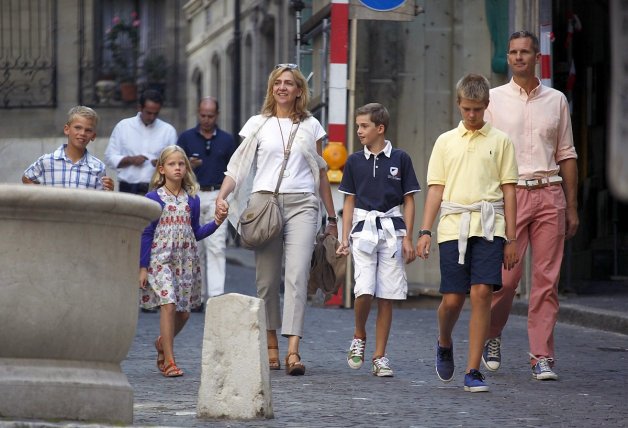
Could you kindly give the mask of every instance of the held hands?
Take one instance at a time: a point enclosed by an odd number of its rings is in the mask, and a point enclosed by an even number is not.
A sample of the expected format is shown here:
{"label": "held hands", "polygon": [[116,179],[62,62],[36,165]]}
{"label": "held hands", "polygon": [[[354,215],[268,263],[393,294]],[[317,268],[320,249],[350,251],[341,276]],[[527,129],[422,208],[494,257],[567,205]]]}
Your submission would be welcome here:
{"label": "held hands", "polygon": [[139,278],[139,288],[144,289],[146,289],[147,283],[147,269],[146,267],[142,267],[141,269],[140,267]]}
{"label": "held hands", "polygon": [[103,186],[103,190],[108,191],[113,191],[114,189],[114,183],[113,179],[107,176],[103,176],[101,179],[102,184]]}
{"label": "held hands", "polygon": [[219,200],[217,200],[216,205],[214,216],[216,224],[221,225],[227,217],[228,216],[229,204],[223,199]]}
{"label": "held hands", "polygon": [[427,260],[429,256],[429,250],[431,243],[431,236],[427,235],[423,235],[419,237],[416,248],[416,255],[422,259]]}
{"label": "held hands", "polygon": [[336,251],[336,255],[341,256],[346,256],[350,254],[350,248],[349,243],[347,239],[343,239],[338,247]]}

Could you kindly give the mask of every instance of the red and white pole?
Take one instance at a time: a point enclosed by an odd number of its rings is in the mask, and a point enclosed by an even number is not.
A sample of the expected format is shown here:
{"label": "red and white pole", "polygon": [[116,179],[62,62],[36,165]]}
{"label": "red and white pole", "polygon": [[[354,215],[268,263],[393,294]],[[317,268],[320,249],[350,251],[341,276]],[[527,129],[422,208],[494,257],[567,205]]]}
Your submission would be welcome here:
{"label": "red and white pole", "polygon": [[[330,50],[328,113],[328,144],[323,152],[323,156],[329,167],[327,175],[332,186],[332,195],[336,209],[342,207],[342,198],[341,194],[333,190],[343,177],[340,169],[345,164],[347,157],[347,138],[348,80],[349,20],[349,0],[332,0],[331,9]],[[350,287],[345,292],[343,287],[324,304],[331,306],[343,306],[344,295],[349,297],[351,293]],[[348,263],[346,282],[350,282],[351,274],[350,263]],[[350,298],[346,307],[350,307]]]}
{"label": "red and white pole", "polygon": [[346,143],[347,94],[348,63],[349,0],[332,0],[331,11],[330,59],[329,82],[329,120],[328,133],[330,142],[337,142]]}
{"label": "red and white pole", "polygon": [[549,87],[553,87],[552,80],[552,70],[551,43],[553,42],[554,38],[551,24],[543,24],[540,28],[540,41],[539,39],[541,55],[541,80],[542,84]]}

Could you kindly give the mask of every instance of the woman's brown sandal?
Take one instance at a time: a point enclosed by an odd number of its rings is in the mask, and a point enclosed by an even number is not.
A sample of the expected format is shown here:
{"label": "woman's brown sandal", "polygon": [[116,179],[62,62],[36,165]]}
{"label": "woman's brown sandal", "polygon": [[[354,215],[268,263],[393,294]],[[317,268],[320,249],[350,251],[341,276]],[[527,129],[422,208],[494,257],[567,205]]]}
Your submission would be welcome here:
{"label": "woman's brown sandal", "polygon": [[[297,376],[304,375],[305,371],[305,366],[301,362],[301,358],[299,354],[295,352],[292,352],[287,355],[285,360],[286,368],[286,374],[293,376]],[[297,356],[299,360],[296,362],[290,363],[289,358],[293,355]]]}
{"label": "woman's brown sandal", "polygon": [[[281,370],[280,361],[277,355],[277,357],[270,357],[270,354],[269,357],[269,369],[272,370]],[[278,353],[278,346],[272,346],[268,345],[268,350],[277,350]]]}
{"label": "woman's brown sandal", "polygon": [[170,360],[169,364],[165,365],[162,372],[163,376],[168,377],[178,377],[183,375],[184,373],[181,369],[177,367],[176,363],[172,360]]}

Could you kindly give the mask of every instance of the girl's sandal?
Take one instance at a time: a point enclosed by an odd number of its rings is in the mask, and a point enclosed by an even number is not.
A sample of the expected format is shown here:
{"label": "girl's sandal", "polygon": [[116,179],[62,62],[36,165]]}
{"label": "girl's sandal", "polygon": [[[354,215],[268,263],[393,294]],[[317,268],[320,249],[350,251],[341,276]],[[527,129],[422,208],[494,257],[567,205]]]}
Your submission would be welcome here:
{"label": "girl's sandal", "polygon": [[159,335],[154,344],[155,348],[157,352],[157,367],[162,373],[164,370],[165,358],[163,350],[161,343],[161,335],[160,337]]}
{"label": "girl's sandal", "polygon": [[[286,374],[293,376],[297,376],[304,375],[305,371],[305,366],[301,362],[301,358],[299,354],[295,352],[292,352],[287,355],[285,360],[286,368]],[[291,355],[295,355],[299,358],[297,362],[289,363],[289,359]]]}
{"label": "girl's sandal", "polygon": [[170,360],[169,364],[165,366],[164,367],[162,372],[163,376],[168,377],[178,377],[183,375],[184,373],[181,369],[177,367],[175,362],[172,360]]}
{"label": "girl's sandal", "polygon": [[[279,357],[270,357],[269,355],[269,369],[272,370],[279,370],[281,369]],[[278,353],[278,346],[270,346],[269,344],[268,349],[271,350],[277,350]]]}

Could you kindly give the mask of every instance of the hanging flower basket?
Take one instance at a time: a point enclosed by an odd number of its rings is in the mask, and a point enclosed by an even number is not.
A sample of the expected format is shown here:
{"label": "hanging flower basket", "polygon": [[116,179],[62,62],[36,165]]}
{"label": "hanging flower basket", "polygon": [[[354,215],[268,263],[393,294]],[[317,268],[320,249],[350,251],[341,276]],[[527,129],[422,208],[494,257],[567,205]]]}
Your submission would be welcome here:
{"label": "hanging flower basket", "polygon": [[109,49],[111,53],[112,65],[112,70],[115,75],[118,82],[123,83],[129,82],[135,84],[137,83],[139,52],[139,37],[140,21],[136,12],[132,12],[128,22],[116,15],[112,21],[112,26],[106,32],[106,45]]}

